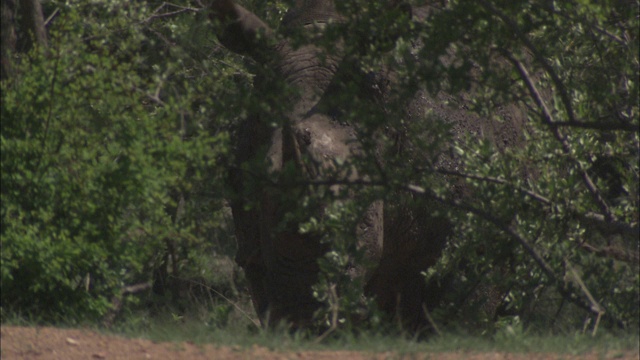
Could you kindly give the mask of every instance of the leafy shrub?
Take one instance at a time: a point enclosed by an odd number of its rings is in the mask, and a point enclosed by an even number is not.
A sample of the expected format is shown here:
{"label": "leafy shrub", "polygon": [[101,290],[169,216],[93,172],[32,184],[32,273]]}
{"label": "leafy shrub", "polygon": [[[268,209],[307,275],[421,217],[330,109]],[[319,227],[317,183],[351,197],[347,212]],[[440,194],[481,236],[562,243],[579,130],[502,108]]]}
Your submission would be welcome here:
{"label": "leafy shrub", "polygon": [[[157,56],[169,52],[148,36],[144,21],[149,15],[145,4],[114,3],[87,6],[58,4],[61,13],[51,27],[50,49],[35,49],[16,62],[14,76],[2,82],[2,303],[4,309],[38,314],[47,320],[67,320],[102,317],[112,306],[112,298],[120,296],[124,286],[150,281],[152,270],[159,266],[167,239],[176,239],[178,249],[211,248],[204,236],[220,217],[191,215],[209,210],[213,201],[219,210],[221,189],[215,178],[221,174],[215,165],[227,149],[227,132],[211,126],[210,114],[197,93],[213,83],[201,81],[184,89],[185,74],[192,69],[175,70],[182,59],[160,62]],[[175,193],[193,194],[206,191],[207,197],[187,203],[186,210]],[[190,215],[177,222],[175,208]],[[184,24],[176,33],[188,31]],[[222,79],[216,86],[225,86]]]}

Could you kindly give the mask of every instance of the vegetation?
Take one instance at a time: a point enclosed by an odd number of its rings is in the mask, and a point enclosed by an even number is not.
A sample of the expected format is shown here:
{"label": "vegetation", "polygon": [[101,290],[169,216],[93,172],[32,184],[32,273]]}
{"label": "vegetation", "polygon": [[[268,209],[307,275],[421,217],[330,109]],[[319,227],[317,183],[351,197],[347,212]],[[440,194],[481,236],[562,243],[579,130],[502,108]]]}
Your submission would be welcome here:
{"label": "vegetation", "polygon": [[388,352],[409,357],[413,354],[423,353],[468,352],[547,353],[553,353],[575,355],[595,352],[615,356],[616,352],[638,351],[637,334],[631,333],[612,333],[602,330],[594,337],[589,334],[560,334],[553,336],[533,334],[529,332],[505,330],[497,332],[492,338],[475,336],[461,331],[447,332],[426,341],[413,337],[394,336],[382,333],[368,332],[355,335],[351,332],[345,331],[340,332],[326,341],[319,342],[314,338],[303,336],[299,333],[288,333],[284,331],[266,331],[252,332],[240,327],[230,326],[220,329],[213,329],[196,321],[178,321],[171,319],[156,319],[153,326],[141,328],[131,327],[122,327],[115,329],[117,333],[137,338],[146,338],[160,342],[179,342],[186,341],[201,344],[211,343],[240,348],[251,348],[257,345],[275,351],[322,350],[344,350],[379,353]]}
{"label": "vegetation", "polygon": [[[382,2],[355,0],[340,2],[339,9],[348,21],[329,26],[318,44],[330,49],[341,38],[347,57],[357,58],[358,72],[373,74],[391,69],[398,79],[383,113],[371,113],[371,107],[354,96],[347,120],[359,123],[359,131],[376,140],[381,129],[400,129],[411,149],[404,158],[386,156],[384,170],[377,167],[371,155],[356,165],[372,182],[351,184],[363,193],[362,202],[336,206],[324,220],[310,219],[300,231],[324,230],[332,250],[321,260],[323,272],[315,292],[327,306],[318,315],[318,323],[355,330],[364,313],[373,328],[382,324],[370,300],[365,308],[343,271],[349,260],[361,257],[347,232],[368,199],[404,197],[434,205],[456,226],[440,261],[425,274],[425,281],[446,288],[440,305],[431,315],[435,329],[469,327],[491,334],[503,334],[510,329],[550,329],[563,332],[637,329],[640,315],[638,233],[639,208],[638,3],[633,1],[435,1],[422,21],[413,21],[402,11],[386,11]],[[220,47],[201,1],[95,1],[90,4],[53,0],[41,4],[35,1],[3,3],[1,161],[2,316],[18,313],[47,322],[103,321],[110,325],[136,312],[170,308],[177,318],[196,312],[204,323],[224,327],[244,294],[242,276],[229,260],[236,250],[225,199],[229,194],[224,182],[230,167],[234,125],[268,101],[252,95],[252,62]],[[408,122],[403,110],[416,88],[427,88],[430,94],[448,94],[449,106],[471,105],[468,110],[502,123],[500,107],[516,103],[529,120],[521,127],[526,140],[516,147],[502,148],[500,139],[482,140],[476,135],[453,137],[447,122],[428,112],[420,121]],[[244,1],[245,6],[276,27],[291,2]],[[434,152],[444,146],[456,154],[459,172],[440,168]],[[42,5],[41,26],[29,27],[27,18]],[[454,184],[463,184],[471,196],[460,196]],[[495,289],[502,294],[495,305],[487,303]],[[300,34],[299,42],[313,41]]]}

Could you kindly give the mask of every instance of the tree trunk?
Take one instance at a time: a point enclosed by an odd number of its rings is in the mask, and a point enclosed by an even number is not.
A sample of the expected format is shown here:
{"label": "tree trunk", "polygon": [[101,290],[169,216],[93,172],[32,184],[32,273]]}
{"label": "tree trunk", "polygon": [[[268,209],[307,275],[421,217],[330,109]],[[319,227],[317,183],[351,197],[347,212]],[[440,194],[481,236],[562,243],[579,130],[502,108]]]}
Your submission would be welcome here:
{"label": "tree trunk", "polygon": [[24,53],[32,49],[36,44],[42,48],[46,48],[48,44],[43,14],[41,4],[39,0],[24,0],[20,1],[12,0],[2,0],[1,5],[1,60],[2,70],[0,75],[1,79],[6,79],[11,75],[12,69],[12,54],[19,52]]}
{"label": "tree trunk", "polygon": [[16,48],[16,40],[17,40],[15,28],[15,15],[16,5],[15,0],[2,0],[1,5],[1,46],[0,44],[1,53],[0,57],[1,65],[0,79],[8,78],[11,71],[11,67],[10,54],[14,52]]}
{"label": "tree trunk", "polygon": [[24,0],[20,2],[19,12],[20,22],[20,30],[23,32],[20,37],[18,45],[18,49],[24,52],[28,51],[33,47],[34,43],[47,48],[47,37],[41,5],[39,0]]}

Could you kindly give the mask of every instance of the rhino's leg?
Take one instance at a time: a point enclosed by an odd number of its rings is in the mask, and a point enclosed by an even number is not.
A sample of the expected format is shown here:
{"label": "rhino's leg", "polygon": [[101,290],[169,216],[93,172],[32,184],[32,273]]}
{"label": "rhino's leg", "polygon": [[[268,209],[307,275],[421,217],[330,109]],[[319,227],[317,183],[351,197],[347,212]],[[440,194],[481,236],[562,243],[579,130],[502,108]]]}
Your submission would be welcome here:
{"label": "rhino's leg", "polygon": [[317,282],[319,270],[317,262],[320,252],[311,256],[299,257],[287,254],[291,248],[298,248],[308,246],[305,242],[312,244],[316,241],[303,237],[296,233],[284,234],[280,233],[276,242],[288,245],[284,248],[276,247],[277,253],[269,272],[267,281],[269,288],[269,324],[274,326],[283,321],[295,329],[310,326],[315,311],[319,308],[320,304],[313,295],[312,288]]}
{"label": "rhino's leg", "polygon": [[441,254],[452,227],[445,218],[431,216],[429,212],[429,206],[409,207],[403,204],[385,204],[385,221],[384,248],[380,263],[366,285],[365,292],[369,295],[375,296],[380,309],[392,316],[399,316],[401,321],[406,328],[415,330],[429,325],[422,306],[430,308],[436,303],[441,294],[437,294],[428,288],[424,277],[421,273],[436,263]]}
{"label": "rhino's leg", "polygon": [[244,202],[239,201],[231,204],[235,226],[235,230],[238,248],[235,259],[237,264],[244,270],[246,278],[249,284],[249,289],[253,305],[262,325],[266,323],[267,310],[269,306],[268,297],[266,286],[266,267],[263,258],[260,243],[259,227],[255,220],[259,216],[257,210],[244,210]]}
{"label": "rhino's leg", "polygon": [[291,197],[291,189],[267,189],[261,203],[261,217],[259,222],[261,229],[261,243],[262,255],[266,268],[265,280],[268,300],[268,326],[276,326],[281,322],[285,322],[293,328],[304,327],[310,325],[313,315],[319,304],[313,296],[312,287],[317,281],[319,269],[317,260],[326,250],[318,235],[302,234],[298,231],[298,222],[294,220],[289,221],[285,220],[285,213],[295,213],[295,206],[282,199],[288,199],[297,203],[299,199]]}

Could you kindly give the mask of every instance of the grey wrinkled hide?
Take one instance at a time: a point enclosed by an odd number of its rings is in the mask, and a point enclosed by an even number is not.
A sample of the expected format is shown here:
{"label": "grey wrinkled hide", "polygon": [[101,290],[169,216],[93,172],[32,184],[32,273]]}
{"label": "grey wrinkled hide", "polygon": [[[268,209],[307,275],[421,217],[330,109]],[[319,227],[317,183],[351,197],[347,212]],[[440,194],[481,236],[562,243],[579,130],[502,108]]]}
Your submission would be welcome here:
{"label": "grey wrinkled hide", "polygon": [[[286,200],[293,188],[286,185],[281,170],[292,166],[304,180],[326,180],[327,174],[333,174],[333,161],[351,159],[361,153],[354,129],[323,112],[319,102],[332,95],[328,90],[341,63],[339,55],[321,54],[321,50],[311,44],[293,50],[287,40],[275,41],[273,33],[259,18],[230,1],[216,1],[211,6],[213,17],[222,23],[223,31],[218,35],[222,43],[230,50],[250,56],[297,90],[297,97],[290,98],[291,105],[283,115],[286,120],[281,128],[273,129],[266,120],[271,114],[253,114],[246,119],[235,134],[237,168],[231,173],[229,182],[236,193],[231,202],[238,244],[237,262],[245,270],[255,308],[263,324],[274,324],[284,319],[295,326],[308,325],[318,305],[311,290],[319,271],[317,260],[328,250],[320,241],[320,234],[299,234],[297,221],[284,221],[286,214],[301,210],[294,200]],[[383,205],[381,201],[374,202],[365,213],[355,232],[369,259],[380,265],[367,277],[366,292],[376,297],[379,307],[391,315],[400,315],[403,323],[410,329],[418,329],[428,324],[423,311],[424,306],[430,308],[437,303],[439,294],[429,289],[420,273],[436,262],[451,232],[451,226],[446,219],[432,217],[429,206],[411,207],[409,199]],[[408,116],[418,121],[428,109],[452,124],[456,133],[471,132],[492,138],[500,134],[508,134],[495,139],[500,148],[518,141],[519,125],[504,130],[496,128],[505,125],[479,119],[469,114],[463,109],[453,109],[444,105],[442,96],[433,98],[420,91],[407,109]],[[338,20],[331,1],[299,0],[283,20],[284,34],[288,27],[312,27],[332,19]],[[261,83],[258,75],[255,86],[257,92],[274,90],[271,83]],[[441,161],[444,167],[456,168],[455,159],[444,157]],[[358,173],[346,172],[343,180],[357,180]],[[261,177],[276,182],[272,186]],[[321,216],[323,210],[318,208],[315,215]]]}

